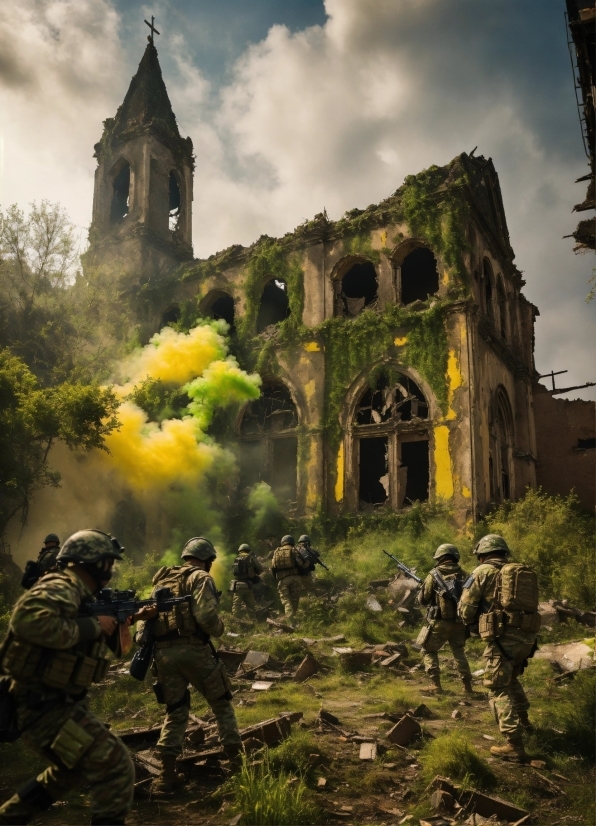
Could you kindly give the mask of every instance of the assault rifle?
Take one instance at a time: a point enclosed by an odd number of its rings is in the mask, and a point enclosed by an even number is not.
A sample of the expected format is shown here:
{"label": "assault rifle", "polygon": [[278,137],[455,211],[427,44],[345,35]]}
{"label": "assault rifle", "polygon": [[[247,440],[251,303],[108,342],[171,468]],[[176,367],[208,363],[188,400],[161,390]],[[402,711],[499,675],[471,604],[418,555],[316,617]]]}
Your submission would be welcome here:
{"label": "assault rifle", "polygon": [[399,569],[408,577],[414,580],[418,585],[422,585],[422,580],[418,577],[403,563],[397,559],[394,555],[389,553],[385,550],[383,550],[384,555],[385,554],[396,563]]}
{"label": "assault rifle", "polygon": [[[155,617],[146,621],[138,643],[138,648],[131,661],[129,672],[135,679],[143,681],[151,664],[155,645]],[[177,605],[191,600],[191,596],[173,597],[171,589],[167,587],[156,589],[154,597],[148,600],[138,601],[139,607],[143,604],[154,605],[159,613],[167,612]]]}
{"label": "assault rifle", "polygon": [[306,549],[308,553],[310,559],[315,566],[317,564],[322,566],[325,570],[330,571],[329,567],[321,560],[319,551],[309,546]]}
{"label": "assault rifle", "polygon": [[458,583],[455,579],[447,583],[438,570],[434,569],[431,573],[436,589],[440,594],[445,595],[451,599],[457,604],[461,596],[461,583]]}
{"label": "assault rifle", "polygon": [[144,606],[153,606],[157,608],[158,613],[169,612],[176,605],[190,600],[190,596],[178,597],[173,596],[170,588],[161,588],[156,590],[154,597],[142,600],[136,598],[136,591],[132,589],[124,590],[113,590],[109,588],[104,588],[97,593],[95,602],[84,603],[81,607],[81,612],[88,616],[111,616],[120,624],[124,624],[129,618],[134,621],[135,616]]}

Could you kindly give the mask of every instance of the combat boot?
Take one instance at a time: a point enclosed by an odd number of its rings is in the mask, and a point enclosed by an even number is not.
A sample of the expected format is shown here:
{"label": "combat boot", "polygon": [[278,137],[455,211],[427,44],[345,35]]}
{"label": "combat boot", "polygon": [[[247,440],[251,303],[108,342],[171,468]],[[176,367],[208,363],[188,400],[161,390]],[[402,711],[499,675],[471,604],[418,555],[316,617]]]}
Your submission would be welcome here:
{"label": "combat boot", "polygon": [[471,676],[467,676],[462,678],[463,687],[466,694],[472,694],[474,693],[472,685],[472,680]]}
{"label": "combat boot", "polygon": [[494,746],[489,749],[491,753],[502,758],[523,761],[527,758],[522,739],[508,739],[507,745],[501,746]]}
{"label": "combat boot", "polygon": [[162,765],[159,777],[154,780],[152,784],[151,791],[157,794],[166,795],[173,794],[175,788],[182,786],[185,781],[184,776],[176,772],[176,767],[177,755],[165,753],[161,755],[160,759]]}
{"label": "combat boot", "polygon": [[535,728],[528,718],[528,714],[527,709],[523,711],[519,712],[519,716],[520,722],[525,732],[530,733],[535,733]]}
{"label": "combat boot", "polygon": [[230,774],[236,774],[241,770],[242,766],[244,751],[242,745],[228,745],[224,747],[224,759],[228,761],[228,766],[227,768]]}
{"label": "combat boot", "polygon": [[440,677],[441,676],[437,675],[431,677],[432,685],[429,690],[435,692],[433,693],[439,694],[443,693],[443,690]]}

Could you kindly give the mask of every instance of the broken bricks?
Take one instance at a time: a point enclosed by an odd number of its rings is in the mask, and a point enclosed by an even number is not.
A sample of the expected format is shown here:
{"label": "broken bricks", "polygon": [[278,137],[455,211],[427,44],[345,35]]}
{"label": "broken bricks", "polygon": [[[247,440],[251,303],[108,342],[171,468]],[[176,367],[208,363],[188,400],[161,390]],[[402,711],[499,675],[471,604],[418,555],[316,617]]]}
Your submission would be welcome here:
{"label": "broken bricks", "polygon": [[359,759],[365,761],[374,761],[377,756],[377,744],[374,742],[364,742],[360,744]]}
{"label": "broken bricks", "polygon": [[409,714],[405,714],[387,733],[386,737],[394,744],[405,747],[413,740],[417,737],[421,735],[422,731],[420,724]]}
{"label": "broken bricks", "polygon": [[[528,812],[498,797],[490,796],[474,790],[463,790],[461,786],[454,783],[448,778],[436,776],[428,787],[427,791],[432,792],[433,796],[438,791],[445,793],[452,797],[462,809],[464,815],[474,815],[484,818],[496,817],[507,822],[515,822],[526,817]],[[484,822],[478,819],[478,823]]]}
{"label": "broken bricks", "polygon": [[293,679],[299,683],[303,682],[314,674],[318,672],[320,666],[317,660],[308,652],[305,657],[294,674]]}

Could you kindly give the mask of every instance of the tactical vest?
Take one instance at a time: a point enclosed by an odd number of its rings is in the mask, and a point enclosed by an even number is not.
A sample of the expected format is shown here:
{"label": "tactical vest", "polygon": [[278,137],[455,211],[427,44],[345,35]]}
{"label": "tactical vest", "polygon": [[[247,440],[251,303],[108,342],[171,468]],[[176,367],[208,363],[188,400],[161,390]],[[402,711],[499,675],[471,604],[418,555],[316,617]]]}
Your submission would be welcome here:
{"label": "tactical vest", "polygon": [[438,590],[437,583],[435,580],[434,598],[435,604],[439,611],[440,615],[439,619],[454,621],[458,619],[457,608],[458,602],[462,592],[463,583],[465,578],[464,574],[460,571],[449,574],[445,574],[439,571],[443,580],[454,590],[450,593],[443,593]]}
{"label": "tactical vest", "polygon": [[482,639],[496,639],[505,633],[507,626],[518,629],[523,632],[537,633],[541,626],[541,619],[538,609],[538,579],[534,570],[521,563],[508,563],[497,565],[489,561],[489,563],[498,569],[495,585],[494,600],[490,610],[479,617],[479,633]]}
{"label": "tactical vest", "polygon": [[[61,650],[46,648],[19,639],[10,631],[0,649],[0,667],[18,682],[31,683],[39,682],[45,687],[52,689],[62,689],[72,694],[79,694],[93,683],[103,682],[109,668],[108,647],[104,639],[80,642],[69,649]],[[60,578],[65,575],[58,573],[54,574],[50,573],[44,579],[54,576]]]}
{"label": "tactical vest", "polygon": [[[188,601],[175,606],[172,610],[159,614],[154,623],[154,632],[156,639],[165,638],[171,635],[190,636],[197,633],[198,627]],[[167,587],[171,589],[173,596],[178,597],[184,596],[188,593],[186,585],[190,575],[200,569],[189,565],[179,566],[163,567],[153,576],[152,584],[160,588]],[[154,588],[152,594],[158,589]]]}
{"label": "tactical vest", "polygon": [[251,581],[256,575],[255,568],[250,554],[240,554],[234,561],[232,570],[234,579],[241,581]]}
{"label": "tactical vest", "polygon": [[289,545],[284,545],[275,550],[272,561],[272,567],[276,580],[280,580],[290,576],[298,576],[299,572],[296,563],[295,550],[293,546]]}

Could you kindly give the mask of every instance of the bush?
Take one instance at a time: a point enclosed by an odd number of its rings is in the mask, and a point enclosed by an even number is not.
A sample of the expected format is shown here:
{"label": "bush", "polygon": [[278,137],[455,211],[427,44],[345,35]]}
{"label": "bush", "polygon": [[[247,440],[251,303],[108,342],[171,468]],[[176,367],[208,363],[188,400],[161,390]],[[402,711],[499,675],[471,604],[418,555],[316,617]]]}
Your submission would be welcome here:
{"label": "bush", "polygon": [[495,784],[496,778],[488,765],[478,754],[468,739],[463,733],[456,731],[438,737],[426,746],[421,755],[420,760],[423,766],[423,779],[427,784],[437,775],[441,775],[468,785],[475,785],[485,788],[490,788]]}
{"label": "bush", "polygon": [[305,826],[319,822],[317,807],[308,800],[308,791],[304,781],[300,776],[297,780],[284,771],[274,771],[268,750],[265,750],[262,762],[252,765],[245,757],[241,771],[229,780],[225,789],[234,795],[233,809],[242,814],[242,823],[248,826]]}
{"label": "bush", "polygon": [[573,703],[567,707],[559,719],[564,732],[566,745],[573,752],[594,762],[596,758],[595,740],[596,722],[596,675],[592,669],[587,669],[576,674],[573,684]]}
{"label": "bush", "polygon": [[283,771],[287,773],[298,774],[303,777],[312,773],[314,767],[310,755],[317,754],[325,758],[320,746],[311,733],[304,731],[297,731],[276,748],[270,751],[269,755],[270,767],[275,772]]}

